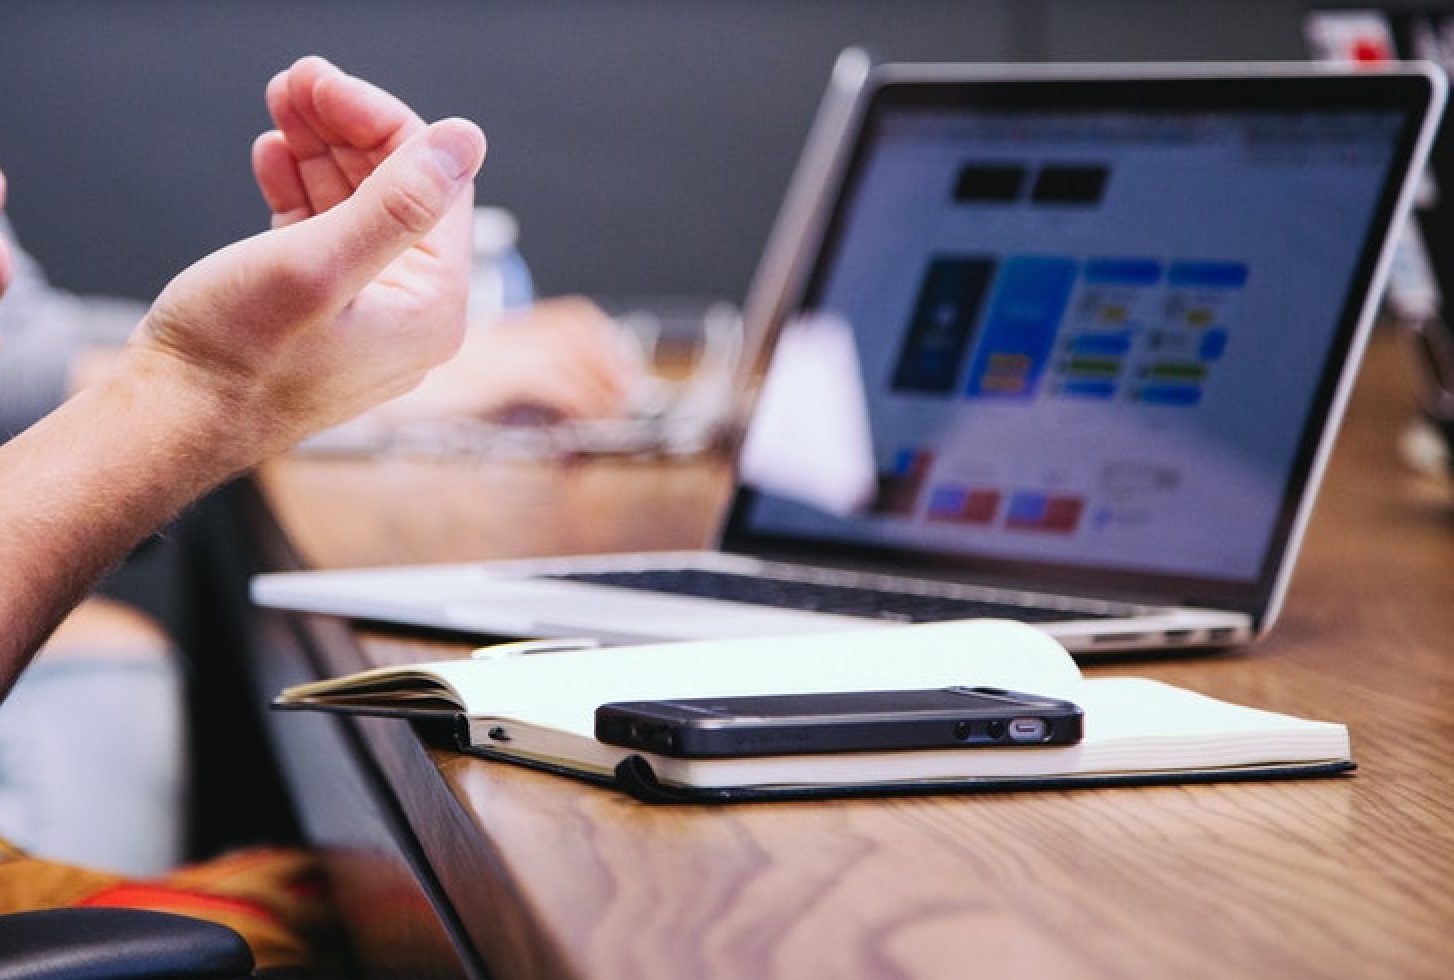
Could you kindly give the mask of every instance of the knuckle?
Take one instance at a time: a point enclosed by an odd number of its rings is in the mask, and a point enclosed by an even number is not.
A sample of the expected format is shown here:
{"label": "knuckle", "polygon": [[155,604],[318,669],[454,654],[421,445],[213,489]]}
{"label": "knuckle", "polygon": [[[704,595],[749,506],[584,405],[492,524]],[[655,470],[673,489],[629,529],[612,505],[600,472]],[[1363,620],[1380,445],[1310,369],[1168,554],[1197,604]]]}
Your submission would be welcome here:
{"label": "knuckle", "polygon": [[440,213],[436,201],[437,195],[421,181],[400,181],[385,188],[381,196],[381,207],[393,223],[410,233],[420,235],[427,233],[437,222]]}

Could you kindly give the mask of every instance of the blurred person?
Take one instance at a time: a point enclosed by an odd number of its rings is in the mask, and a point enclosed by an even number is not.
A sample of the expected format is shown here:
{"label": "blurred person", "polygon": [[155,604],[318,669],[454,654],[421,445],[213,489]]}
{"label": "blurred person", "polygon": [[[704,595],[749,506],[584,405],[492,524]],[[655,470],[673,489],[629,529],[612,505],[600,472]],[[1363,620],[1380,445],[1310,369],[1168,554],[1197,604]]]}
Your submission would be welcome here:
{"label": "blurred person", "polygon": [[509,313],[485,329],[469,331],[458,354],[429,374],[416,390],[382,405],[371,414],[385,423],[468,417],[494,418],[508,415],[514,408],[534,409],[548,418],[563,420],[592,419],[622,415],[628,408],[634,386],[640,382],[644,369],[614,322],[591,301],[577,296],[543,300],[525,309]]}

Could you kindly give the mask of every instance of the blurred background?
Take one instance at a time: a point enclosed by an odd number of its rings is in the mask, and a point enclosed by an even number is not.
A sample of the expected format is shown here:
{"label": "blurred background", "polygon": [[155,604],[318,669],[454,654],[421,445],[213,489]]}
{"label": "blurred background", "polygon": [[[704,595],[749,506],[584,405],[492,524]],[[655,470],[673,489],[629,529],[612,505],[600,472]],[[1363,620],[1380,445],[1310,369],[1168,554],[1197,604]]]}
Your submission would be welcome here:
{"label": "blurred background", "polygon": [[879,58],[989,61],[1303,58],[1301,0],[453,0],[3,0],[0,4],[0,164],[11,178],[11,214],[20,238],[63,288],[149,299],[176,272],[204,253],[264,227],[265,212],[252,185],[247,154],[253,137],[267,126],[261,92],[271,74],[303,53],[317,52],[401,95],[427,116],[466,115],[482,123],[491,143],[478,201],[508,208],[521,220],[521,246],[541,293],[584,292],[600,299],[679,296],[742,299],[836,52],[850,44],[864,44]]}
{"label": "blurred background", "polygon": [[[519,218],[520,245],[541,296],[579,291],[607,304],[671,297],[741,302],[837,52],[854,43],[887,60],[1038,61],[1303,59],[1303,19],[1308,7],[1367,6],[1325,0],[0,0],[0,164],[10,179],[9,213],[23,242],[64,290],[150,300],[174,274],[208,252],[267,226],[250,171],[249,146],[268,123],[261,96],[269,77],[304,53],[319,53],[399,94],[430,118],[458,113],[481,122],[491,143],[477,202],[507,208]],[[237,693],[253,689],[244,646],[249,545],[230,502],[198,508],[131,563],[132,574],[107,587],[166,622],[185,650],[206,653],[189,661],[193,856],[239,841],[297,837],[251,705]],[[1454,2],[1382,0],[1382,8],[1452,10]]]}

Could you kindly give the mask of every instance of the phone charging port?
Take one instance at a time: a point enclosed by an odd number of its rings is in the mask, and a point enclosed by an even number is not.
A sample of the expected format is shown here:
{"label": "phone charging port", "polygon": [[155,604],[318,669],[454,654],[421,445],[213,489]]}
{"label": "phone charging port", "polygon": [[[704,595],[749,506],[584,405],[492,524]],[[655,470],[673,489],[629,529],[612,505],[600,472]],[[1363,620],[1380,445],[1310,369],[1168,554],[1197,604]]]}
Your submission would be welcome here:
{"label": "phone charging port", "polygon": [[1011,741],[1018,742],[1036,742],[1043,741],[1049,733],[1049,724],[1045,719],[1029,717],[1012,718],[1008,727],[1008,734]]}

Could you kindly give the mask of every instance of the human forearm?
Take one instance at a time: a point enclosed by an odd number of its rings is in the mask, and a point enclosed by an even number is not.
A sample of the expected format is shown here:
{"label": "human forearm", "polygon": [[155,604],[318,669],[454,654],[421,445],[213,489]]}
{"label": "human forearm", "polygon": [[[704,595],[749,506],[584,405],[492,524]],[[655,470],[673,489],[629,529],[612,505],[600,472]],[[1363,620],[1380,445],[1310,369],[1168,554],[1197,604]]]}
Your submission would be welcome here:
{"label": "human forearm", "polygon": [[36,647],[84,588],[140,538],[219,481],[304,437],[412,388],[426,372],[456,351],[463,333],[473,177],[484,158],[484,140],[477,127],[458,119],[427,125],[396,98],[311,57],[275,77],[268,90],[269,105],[281,129],[258,138],[253,159],[273,212],[274,229],[223,248],[183,271],[168,285],[138,325],[116,367],[0,451],[0,697]]}
{"label": "human forearm", "polygon": [[180,510],[187,502],[247,464],[259,433],[229,431],[229,424],[239,417],[214,391],[196,385],[187,368],[153,352],[130,351],[121,369],[110,373],[0,450],[0,615],[6,625],[0,640],[0,698],[69,606],[105,571],[140,539]]}

